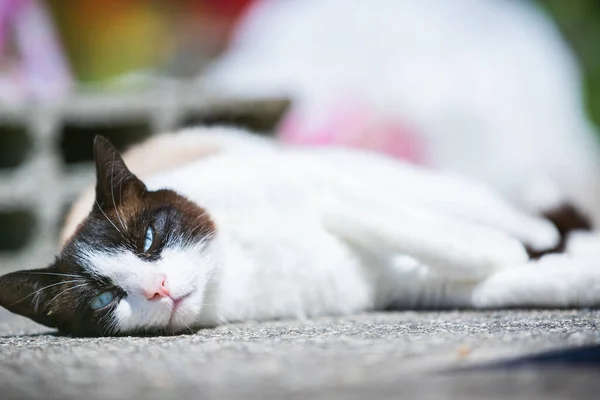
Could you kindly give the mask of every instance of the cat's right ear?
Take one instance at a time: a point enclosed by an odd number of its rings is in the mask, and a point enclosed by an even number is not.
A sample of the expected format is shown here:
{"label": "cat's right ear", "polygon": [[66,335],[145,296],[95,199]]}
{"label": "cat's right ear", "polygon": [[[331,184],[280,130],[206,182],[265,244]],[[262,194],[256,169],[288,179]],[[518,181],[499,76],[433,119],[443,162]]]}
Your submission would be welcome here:
{"label": "cat's right ear", "polygon": [[13,313],[24,316],[48,327],[56,328],[57,324],[52,315],[52,311],[49,304],[61,282],[61,276],[56,274],[52,265],[50,267],[41,269],[17,271],[0,276],[0,305]]}
{"label": "cat's right ear", "polygon": [[94,138],[94,159],[96,167],[96,202],[94,209],[108,210],[123,203],[129,199],[143,194],[146,190],[144,183],[133,174],[127,167],[124,161],[118,151],[107,139],[99,135]]}

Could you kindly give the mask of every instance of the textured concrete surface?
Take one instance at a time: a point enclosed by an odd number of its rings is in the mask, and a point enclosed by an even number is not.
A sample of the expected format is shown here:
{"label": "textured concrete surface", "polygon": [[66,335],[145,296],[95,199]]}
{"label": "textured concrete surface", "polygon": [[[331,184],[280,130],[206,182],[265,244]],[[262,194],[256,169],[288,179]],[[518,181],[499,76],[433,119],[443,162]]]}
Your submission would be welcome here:
{"label": "textured concrete surface", "polygon": [[361,315],[349,318],[323,319],[313,321],[234,325],[172,337],[81,338],[61,337],[34,323],[0,310],[0,398],[63,399],[116,399],[319,398],[506,399],[565,398],[596,399],[600,386],[600,366],[565,367],[560,365],[491,371],[451,372],[457,367],[470,366],[544,350],[600,343],[600,311],[528,311],[424,313],[404,312]]}

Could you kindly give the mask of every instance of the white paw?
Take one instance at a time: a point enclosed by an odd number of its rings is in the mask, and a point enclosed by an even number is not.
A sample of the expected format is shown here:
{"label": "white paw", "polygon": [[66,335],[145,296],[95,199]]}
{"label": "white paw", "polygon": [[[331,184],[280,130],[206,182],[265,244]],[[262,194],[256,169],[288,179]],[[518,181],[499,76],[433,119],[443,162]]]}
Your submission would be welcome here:
{"label": "white paw", "polygon": [[554,254],[543,257],[540,260],[500,271],[478,285],[473,292],[472,299],[474,307],[481,308],[524,307],[583,307],[600,306],[600,268],[597,259],[574,257],[564,254]]}
{"label": "white paw", "polygon": [[581,258],[592,258],[600,261],[600,232],[593,232],[577,231],[569,234],[566,247],[566,253],[574,257]]}

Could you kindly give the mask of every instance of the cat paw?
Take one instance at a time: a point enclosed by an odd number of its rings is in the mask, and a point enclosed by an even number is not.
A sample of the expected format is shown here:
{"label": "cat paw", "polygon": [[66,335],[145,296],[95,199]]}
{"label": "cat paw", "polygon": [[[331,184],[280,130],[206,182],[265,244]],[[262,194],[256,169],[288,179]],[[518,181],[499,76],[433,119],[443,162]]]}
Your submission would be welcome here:
{"label": "cat paw", "polygon": [[589,307],[600,307],[600,268],[598,258],[593,259],[588,257],[576,257],[566,254],[549,254],[540,259],[500,271],[476,286],[472,294],[473,306],[477,308],[536,307],[548,308]]}

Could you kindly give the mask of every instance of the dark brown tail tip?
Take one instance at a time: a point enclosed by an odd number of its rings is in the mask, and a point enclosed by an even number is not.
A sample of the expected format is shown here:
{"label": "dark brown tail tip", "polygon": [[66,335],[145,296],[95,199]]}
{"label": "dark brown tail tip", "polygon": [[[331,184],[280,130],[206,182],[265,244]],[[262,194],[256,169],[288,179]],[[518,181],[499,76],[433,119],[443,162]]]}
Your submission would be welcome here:
{"label": "dark brown tail tip", "polygon": [[565,252],[567,237],[570,232],[581,230],[584,231],[590,231],[593,227],[590,218],[570,203],[563,203],[563,204],[542,214],[542,216],[552,222],[556,227],[560,234],[560,240],[557,246],[553,248],[541,251],[536,251],[528,247],[527,246],[527,251],[531,259],[538,259],[546,254]]}

